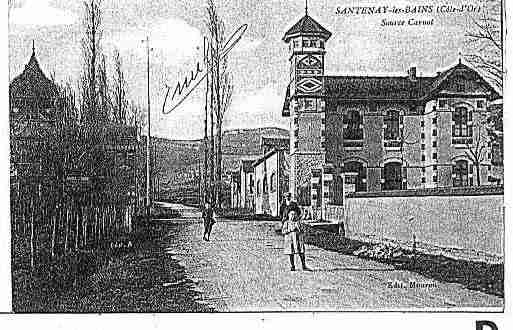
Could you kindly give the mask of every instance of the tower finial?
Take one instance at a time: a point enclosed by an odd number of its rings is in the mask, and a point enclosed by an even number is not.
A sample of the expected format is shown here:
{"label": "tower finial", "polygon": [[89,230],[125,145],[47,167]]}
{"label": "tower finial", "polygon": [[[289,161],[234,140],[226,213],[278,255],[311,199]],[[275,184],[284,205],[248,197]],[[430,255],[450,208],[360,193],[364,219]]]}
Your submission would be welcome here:
{"label": "tower finial", "polygon": [[462,64],[462,53],[460,50],[458,55],[459,57],[459,64]]}
{"label": "tower finial", "polygon": [[308,16],[308,0],[305,0],[305,15]]}
{"label": "tower finial", "polygon": [[32,53],[35,54],[35,42],[33,38],[32,43]]}

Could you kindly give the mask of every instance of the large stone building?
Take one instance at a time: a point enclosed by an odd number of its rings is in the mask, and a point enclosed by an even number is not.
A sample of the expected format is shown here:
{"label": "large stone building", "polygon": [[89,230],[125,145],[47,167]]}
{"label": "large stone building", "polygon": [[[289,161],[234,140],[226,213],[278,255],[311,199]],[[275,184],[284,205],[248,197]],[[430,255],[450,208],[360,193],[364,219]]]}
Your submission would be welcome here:
{"label": "large stone building", "polygon": [[287,88],[282,114],[290,119],[290,191],[304,205],[339,204],[342,200],[342,190],[357,191],[379,191],[458,186],[490,185],[489,177],[491,166],[491,150],[485,125],[489,103],[499,97],[498,93],[475,71],[460,61],[448,69],[429,77],[417,75],[415,68],[410,68],[405,76],[327,76],[324,72],[325,67],[326,45],[332,34],[307,14],[284,34],[283,41],[289,45],[290,82]]}

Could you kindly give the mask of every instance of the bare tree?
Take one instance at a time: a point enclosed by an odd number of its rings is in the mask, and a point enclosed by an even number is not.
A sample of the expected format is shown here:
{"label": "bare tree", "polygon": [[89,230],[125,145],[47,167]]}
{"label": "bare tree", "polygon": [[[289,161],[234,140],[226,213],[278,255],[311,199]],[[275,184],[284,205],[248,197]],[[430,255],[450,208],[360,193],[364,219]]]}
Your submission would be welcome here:
{"label": "bare tree", "polygon": [[481,185],[480,171],[480,167],[483,162],[486,158],[487,152],[487,142],[481,128],[481,126],[478,122],[477,129],[477,133],[475,137],[475,144],[474,142],[474,138],[465,142],[465,154],[469,161],[471,161],[476,169],[476,173],[477,181],[476,179],[477,187]]}
{"label": "bare tree", "polygon": [[[223,48],[226,41],[225,26],[224,22],[219,16],[214,0],[208,0],[207,14],[208,14],[207,24],[209,33],[210,46],[211,84],[211,92],[213,96],[211,104],[215,120],[216,133],[215,133],[215,164],[214,205],[220,207],[222,170],[222,131],[224,116],[232,100],[233,89],[233,85],[231,77],[228,71],[228,62],[226,54],[223,54]],[[212,140],[214,138],[212,133]]]}
{"label": "bare tree", "polygon": [[97,92],[98,88],[98,82],[97,75],[101,50],[101,39],[102,35],[101,22],[102,24],[101,4],[100,0],[89,0],[84,2],[84,11],[83,22],[84,34],[82,41],[83,70],[81,80],[81,94],[84,120],[89,123],[99,123],[99,112]]}
{"label": "bare tree", "polygon": [[115,110],[111,105],[108,81],[108,77],[106,65],[106,59],[105,55],[101,55],[100,65],[98,67],[97,78],[98,92],[98,106],[96,114],[96,119],[99,123],[103,123],[107,122],[111,118],[115,118]]}
{"label": "bare tree", "polygon": [[487,78],[501,90],[503,87],[503,28],[502,0],[483,0],[483,4],[481,12],[478,17],[472,17],[473,27],[466,33],[467,41],[467,47],[473,50],[469,53],[465,57],[469,63],[484,74]]}
{"label": "bare tree", "polygon": [[114,50],[114,71],[115,69],[113,80],[113,97],[112,97],[114,105],[113,104],[114,121],[120,124],[127,124],[129,121],[127,117],[127,113],[128,103],[126,99],[126,81],[124,77],[123,67],[122,60],[121,56],[118,50]]}

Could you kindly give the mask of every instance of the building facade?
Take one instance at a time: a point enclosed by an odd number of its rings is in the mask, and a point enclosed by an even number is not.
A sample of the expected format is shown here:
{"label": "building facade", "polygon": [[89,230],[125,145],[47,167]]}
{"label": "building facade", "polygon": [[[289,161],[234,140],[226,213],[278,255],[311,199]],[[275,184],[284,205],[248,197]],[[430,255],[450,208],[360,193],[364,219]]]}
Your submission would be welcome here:
{"label": "building facade", "polygon": [[15,184],[18,180],[31,181],[40,181],[54,171],[52,160],[47,157],[48,142],[56,135],[56,123],[62,108],[58,87],[49,79],[45,75],[41,69],[33,46],[31,56],[22,73],[13,79],[9,87],[10,105],[9,109],[10,131],[10,147],[11,153],[10,162],[11,182]]}
{"label": "building facade", "polygon": [[332,34],[307,14],[284,34],[283,41],[289,45],[290,82],[287,88],[282,115],[290,118],[290,191],[302,205],[342,204],[343,191],[379,191],[445,187],[461,187],[493,184],[489,181],[492,166],[491,143],[485,127],[490,103],[499,97],[496,91],[474,70],[461,62],[431,77],[418,76],[415,68],[410,68],[405,76],[328,76],[324,74],[325,47]]}
{"label": "building facade", "polygon": [[288,149],[275,149],[268,152],[262,157],[254,162],[252,165],[254,169],[255,181],[256,188],[254,200],[255,200],[255,214],[269,215],[275,217],[279,217],[279,209],[283,194],[288,191],[289,184],[288,181]]}

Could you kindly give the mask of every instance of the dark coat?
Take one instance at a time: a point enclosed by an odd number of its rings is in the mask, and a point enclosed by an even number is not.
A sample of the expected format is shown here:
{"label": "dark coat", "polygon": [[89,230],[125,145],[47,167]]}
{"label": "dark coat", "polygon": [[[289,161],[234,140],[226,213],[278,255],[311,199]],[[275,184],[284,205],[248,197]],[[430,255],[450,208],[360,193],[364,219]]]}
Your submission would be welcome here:
{"label": "dark coat", "polygon": [[204,208],[202,212],[202,216],[205,225],[212,223],[215,223],[214,218],[213,216],[214,212],[212,208],[207,208],[209,209]]}
{"label": "dark coat", "polygon": [[282,221],[286,221],[288,219],[288,215],[290,211],[295,211],[297,216],[300,217],[301,215],[301,210],[298,205],[295,201],[291,201],[288,206],[285,201],[283,201],[280,207],[280,216]]}

